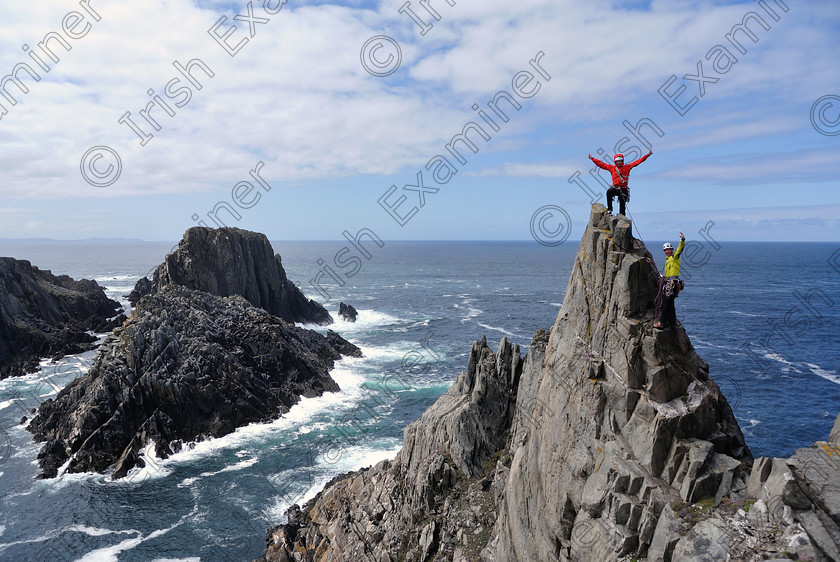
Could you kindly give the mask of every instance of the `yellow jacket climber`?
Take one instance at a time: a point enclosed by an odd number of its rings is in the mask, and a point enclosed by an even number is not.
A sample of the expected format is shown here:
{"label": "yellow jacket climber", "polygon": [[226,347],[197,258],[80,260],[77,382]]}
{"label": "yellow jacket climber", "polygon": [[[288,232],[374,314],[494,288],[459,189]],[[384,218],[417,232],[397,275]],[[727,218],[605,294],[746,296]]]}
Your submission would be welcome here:
{"label": "yellow jacket climber", "polygon": [[663,248],[666,257],[665,274],[659,279],[657,296],[654,301],[656,308],[656,316],[657,320],[654,324],[654,328],[663,329],[680,325],[676,318],[674,300],[678,295],[684,284],[678,279],[680,270],[680,257],[685,245],[685,237],[680,231],[680,242],[675,252],[671,243],[664,243]]}
{"label": "yellow jacket climber", "polygon": [[663,248],[666,255],[665,272],[664,276],[667,278],[670,277],[678,277],[680,272],[680,256],[685,244],[685,239],[680,232],[681,239],[675,252],[670,243],[666,243]]}

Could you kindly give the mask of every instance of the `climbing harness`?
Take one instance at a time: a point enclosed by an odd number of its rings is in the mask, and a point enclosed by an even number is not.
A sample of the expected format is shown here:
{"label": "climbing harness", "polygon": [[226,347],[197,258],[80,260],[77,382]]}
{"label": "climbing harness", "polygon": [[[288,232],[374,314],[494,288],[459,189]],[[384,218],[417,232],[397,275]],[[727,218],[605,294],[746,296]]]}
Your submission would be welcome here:
{"label": "climbing harness", "polygon": [[665,281],[664,286],[663,293],[665,297],[670,298],[676,298],[683,289],[684,287],[684,282],[677,277],[668,277]]}

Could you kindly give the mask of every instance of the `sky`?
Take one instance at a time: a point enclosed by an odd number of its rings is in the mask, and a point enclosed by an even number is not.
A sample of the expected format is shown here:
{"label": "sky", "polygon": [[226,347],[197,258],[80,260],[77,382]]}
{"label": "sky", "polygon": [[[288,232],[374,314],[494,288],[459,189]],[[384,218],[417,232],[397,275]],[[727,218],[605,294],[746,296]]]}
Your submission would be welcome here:
{"label": "sky", "polygon": [[582,234],[593,201],[604,202],[604,191],[587,154],[610,160],[616,150],[634,158],[651,148],[653,155],[631,172],[629,212],[639,232],[649,239],[674,239],[681,230],[696,238],[704,227],[718,240],[840,241],[840,87],[836,60],[840,50],[840,2],[829,0],[700,1],[464,0],[299,1],[95,0],[0,1],[0,238],[178,240],[186,229],[197,224],[234,226],[264,233],[272,240],[337,240],[367,229],[384,240],[530,240],[552,245]]}

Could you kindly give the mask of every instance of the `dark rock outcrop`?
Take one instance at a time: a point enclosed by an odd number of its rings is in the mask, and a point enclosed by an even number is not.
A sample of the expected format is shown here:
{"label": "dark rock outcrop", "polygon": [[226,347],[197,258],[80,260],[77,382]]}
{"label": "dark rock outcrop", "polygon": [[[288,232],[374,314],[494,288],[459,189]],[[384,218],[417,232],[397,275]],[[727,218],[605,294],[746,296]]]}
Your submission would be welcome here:
{"label": "dark rock outcrop", "polygon": [[183,443],[207,436],[220,437],[247,423],[276,419],[303,396],[310,397],[339,389],[328,373],[341,354],[360,356],[360,350],[331,331],[326,338],[314,331],[297,327],[249,303],[241,296],[221,297],[170,284],[141,299],[128,320],[105,341],[90,371],[64,388],[55,399],[44,402],[28,427],[37,441],[46,443],[38,456],[44,477],[55,477],[58,469],[70,458],[67,472],[104,471],[113,465],[115,478],[121,477],[139,461],[138,451],[154,442],[158,457],[166,457]]}
{"label": "dark rock outcrop", "polygon": [[[314,300],[308,299],[287,277],[279,255],[274,255],[270,243],[264,234],[233,228],[214,229],[202,227],[194,227],[187,230],[177,249],[166,257],[164,262],[156,269],[147,292],[152,294],[169,285],[178,285],[220,296],[240,295],[253,305],[260,307],[288,322],[307,323],[322,325],[332,324],[333,320],[325,308]],[[142,279],[135,288],[138,298],[145,293]]]}
{"label": "dark rock outcrop", "polygon": [[119,318],[122,308],[119,303],[107,297],[102,287],[92,280],[75,280],[65,275],[54,276],[50,271],[39,269],[27,261],[0,257],[0,378],[19,375],[37,369],[41,357],[58,357],[91,349],[96,339],[88,331],[100,332],[110,330],[125,318]]}
{"label": "dark rock outcrop", "polygon": [[133,290],[128,295],[124,295],[128,300],[132,307],[136,306],[138,301],[144,296],[152,292],[152,283],[147,277],[143,277],[137,281]]}
{"label": "dark rock outcrop", "polygon": [[659,275],[644,245],[632,237],[629,220],[609,217],[602,206],[596,204],[578,251],[563,303],[551,332],[538,331],[524,360],[517,347],[503,340],[494,354],[483,341],[473,346],[467,368],[450,390],[417,421],[406,428],[403,448],[396,458],[346,476],[328,486],[285,525],[269,530],[265,560],[591,560],[613,560],[629,556],[641,556],[661,544],[668,560],[676,545],[670,535],[657,536],[658,528],[671,529],[662,515],[681,503],[712,502],[745,495],[752,457],[730,408],[681,326],[663,333],[653,329],[654,299]]}
{"label": "dark rock outcrop", "polygon": [[353,323],[356,321],[358,314],[357,310],[351,305],[340,302],[339,313],[340,317],[345,321]]}

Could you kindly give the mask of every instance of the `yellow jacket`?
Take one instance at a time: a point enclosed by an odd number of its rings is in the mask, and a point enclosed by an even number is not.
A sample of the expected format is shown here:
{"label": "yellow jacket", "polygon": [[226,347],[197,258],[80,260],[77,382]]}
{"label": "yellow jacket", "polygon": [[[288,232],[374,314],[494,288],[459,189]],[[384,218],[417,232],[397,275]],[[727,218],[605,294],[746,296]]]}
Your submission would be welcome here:
{"label": "yellow jacket", "polygon": [[685,242],[682,238],[678,246],[671,256],[666,258],[665,271],[665,277],[678,277],[680,270],[680,255],[684,248]]}

